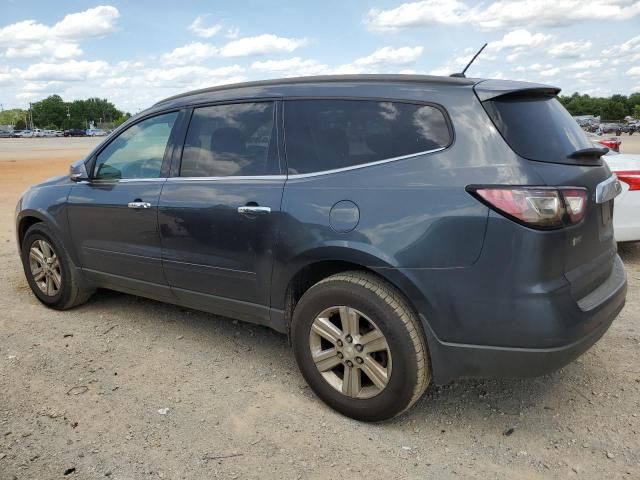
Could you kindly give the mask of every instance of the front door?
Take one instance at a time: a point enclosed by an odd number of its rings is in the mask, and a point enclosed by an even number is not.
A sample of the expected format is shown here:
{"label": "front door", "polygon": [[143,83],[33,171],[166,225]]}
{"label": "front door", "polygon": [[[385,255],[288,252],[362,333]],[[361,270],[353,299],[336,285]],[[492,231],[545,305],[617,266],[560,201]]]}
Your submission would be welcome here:
{"label": "front door", "polygon": [[165,180],[163,165],[168,164],[167,148],[178,113],[172,112],[144,119],[128,128],[115,138],[97,154],[90,181],[77,184],[73,187],[68,200],[68,215],[71,234],[79,256],[81,266],[87,276],[103,286],[156,297],[171,296],[162,272],[160,239],[157,218],[159,197]]}
{"label": "front door", "polygon": [[285,178],[281,173],[278,154],[276,128],[276,101],[263,101],[209,106],[194,109],[187,133],[178,175],[168,179],[162,191],[159,206],[159,219],[165,276],[174,293],[183,304],[258,323],[269,323],[269,291],[280,206]]}

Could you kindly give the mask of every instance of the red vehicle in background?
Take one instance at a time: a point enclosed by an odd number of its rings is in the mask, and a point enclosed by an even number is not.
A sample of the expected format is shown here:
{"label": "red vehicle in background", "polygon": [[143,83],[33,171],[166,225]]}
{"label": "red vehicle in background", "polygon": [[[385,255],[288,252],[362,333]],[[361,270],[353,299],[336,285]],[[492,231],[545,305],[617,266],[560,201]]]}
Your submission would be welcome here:
{"label": "red vehicle in background", "polygon": [[620,139],[616,137],[605,137],[592,133],[586,134],[590,137],[591,141],[602,145],[616,152],[619,152],[621,143],[622,143]]}

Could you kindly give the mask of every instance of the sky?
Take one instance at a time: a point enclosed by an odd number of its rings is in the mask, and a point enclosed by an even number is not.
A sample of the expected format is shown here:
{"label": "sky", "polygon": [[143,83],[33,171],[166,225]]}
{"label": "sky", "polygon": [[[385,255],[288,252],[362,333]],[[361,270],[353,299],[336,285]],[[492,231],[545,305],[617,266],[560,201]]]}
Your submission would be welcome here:
{"label": "sky", "polygon": [[377,73],[408,73],[446,75],[460,71],[485,41],[490,44],[466,74],[472,77],[519,79],[561,86],[565,95],[576,92],[599,96],[640,91],[640,0],[506,0],[475,2],[468,0],[429,0],[410,2],[387,0],[259,1],[255,0],[167,2],[161,0],[109,1],[99,3],[77,0],[0,0],[0,103],[4,109],[22,108],[51,94],[59,94],[65,101],[95,96],[111,100],[120,109],[134,113],[170,95],[208,86],[252,80],[303,75]]}

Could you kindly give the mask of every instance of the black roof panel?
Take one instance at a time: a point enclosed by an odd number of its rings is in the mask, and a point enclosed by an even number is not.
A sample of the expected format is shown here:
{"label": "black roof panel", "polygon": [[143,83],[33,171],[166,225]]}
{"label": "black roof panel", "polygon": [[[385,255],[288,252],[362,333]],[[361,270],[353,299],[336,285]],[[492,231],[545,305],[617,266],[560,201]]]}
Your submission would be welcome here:
{"label": "black roof panel", "polygon": [[470,86],[477,83],[479,79],[439,76],[395,74],[360,74],[358,75],[331,75],[296,77],[240,83],[216,86],[192,91],[169,97],[157,102],[154,106],[189,97],[208,93],[247,88],[266,87],[274,87],[294,85],[333,83],[356,83],[360,82],[373,83],[417,83],[440,84],[452,86]]}

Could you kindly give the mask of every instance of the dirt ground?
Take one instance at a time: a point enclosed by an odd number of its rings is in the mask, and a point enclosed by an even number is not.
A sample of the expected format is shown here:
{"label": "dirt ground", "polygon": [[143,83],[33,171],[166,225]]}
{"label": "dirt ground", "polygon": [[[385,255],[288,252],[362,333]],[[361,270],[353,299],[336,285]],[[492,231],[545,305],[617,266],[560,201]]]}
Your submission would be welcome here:
{"label": "dirt ground", "polygon": [[[271,478],[293,479],[518,478],[640,478],[640,245],[624,246],[621,252],[629,278],[627,306],[602,340],[578,360],[553,375],[527,380],[466,380],[430,389],[412,410],[396,420],[374,425],[359,423],[336,414],[313,396],[299,373],[286,339],[270,330],[119,293],[99,292],[89,303],[71,311],[57,312],[44,308],[30,292],[20,265],[14,237],[13,215],[17,198],[28,185],[66,171],[70,162],[81,157],[97,141],[92,139],[0,139],[0,284],[5,292],[0,298],[0,480],[74,478],[152,479]],[[623,151],[640,152],[640,135],[623,138]]]}

